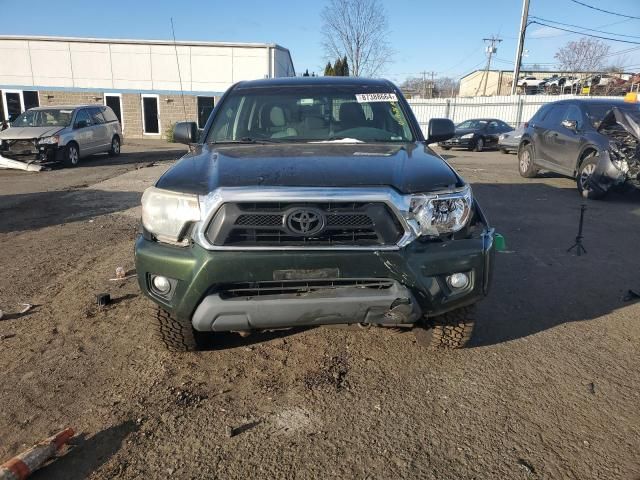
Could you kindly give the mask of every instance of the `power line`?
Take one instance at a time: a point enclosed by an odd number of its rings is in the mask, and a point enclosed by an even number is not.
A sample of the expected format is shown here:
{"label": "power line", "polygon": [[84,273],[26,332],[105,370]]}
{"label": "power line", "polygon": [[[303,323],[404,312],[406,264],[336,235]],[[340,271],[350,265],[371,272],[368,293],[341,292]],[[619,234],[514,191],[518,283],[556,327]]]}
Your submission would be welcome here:
{"label": "power line", "polygon": [[601,33],[609,35],[614,35],[618,36],[631,38],[640,39],[640,36],[635,35],[631,35],[621,34],[613,32],[609,32],[571,24],[564,23],[535,16],[531,16],[531,18],[547,22],[565,26],[577,28],[585,30],[590,31]]}
{"label": "power line", "polygon": [[640,17],[623,14],[607,10],[592,6],[578,0],[571,0],[572,2],[583,6],[588,8],[609,14],[624,17],[626,18],[640,20]]}
{"label": "power line", "polygon": [[564,28],[543,23],[537,21],[533,21],[529,24],[537,24],[543,26],[572,33],[589,37],[597,38],[605,40],[631,44],[640,45],[640,42],[633,41],[629,40],[619,39],[590,34]]}

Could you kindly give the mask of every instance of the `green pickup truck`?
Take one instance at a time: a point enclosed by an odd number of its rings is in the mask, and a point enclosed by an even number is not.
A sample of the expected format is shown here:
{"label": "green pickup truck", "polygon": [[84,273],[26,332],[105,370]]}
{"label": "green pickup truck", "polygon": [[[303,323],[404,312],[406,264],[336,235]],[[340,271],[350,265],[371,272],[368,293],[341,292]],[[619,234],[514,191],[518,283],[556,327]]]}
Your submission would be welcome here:
{"label": "green pickup truck", "polygon": [[197,350],[208,335],[217,332],[236,332],[242,335],[286,328],[335,324],[412,328],[420,344],[455,349],[468,343],[474,324],[474,305],[488,293],[494,255],[494,233],[471,191],[471,187],[428,145],[452,137],[455,128],[449,119],[431,119],[426,140],[402,93],[389,81],[352,78],[328,77],[273,79],[240,82],[229,89],[218,103],[201,133],[191,121],[175,125],[174,140],[190,145],[190,151],[143,194],[142,202],[142,233],[134,247],[140,290],[154,302],[153,319],[162,342],[173,351]]}

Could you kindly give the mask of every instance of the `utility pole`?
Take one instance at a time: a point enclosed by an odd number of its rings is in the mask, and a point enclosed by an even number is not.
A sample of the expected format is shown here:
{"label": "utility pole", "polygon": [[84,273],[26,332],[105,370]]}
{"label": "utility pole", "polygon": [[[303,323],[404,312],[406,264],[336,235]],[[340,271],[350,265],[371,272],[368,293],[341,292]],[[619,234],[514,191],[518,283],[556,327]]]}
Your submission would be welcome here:
{"label": "utility pole", "polygon": [[427,81],[426,79],[427,75],[431,75],[431,82],[429,86],[430,98],[433,98],[434,84],[435,86],[434,79],[436,72],[433,71],[429,72],[423,71],[422,74],[423,96],[423,98],[427,98]]}
{"label": "utility pole", "polygon": [[489,38],[483,38],[483,41],[488,44],[486,50],[488,57],[487,66],[486,64],[484,81],[483,96],[486,95],[486,91],[487,87],[489,73],[493,54],[497,52],[497,47],[495,46],[503,40],[493,35]]}
{"label": "utility pole", "polygon": [[435,86],[434,79],[436,72],[432,71],[431,74],[430,94],[430,98],[434,98],[434,88]]}
{"label": "utility pole", "polygon": [[519,77],[522,57],[525,39],[526,28],[528,24],[529,0],[523,0],[523,4],[520,27],[520,31],[517,50],[516,54],[512,85],[511,94],[515,96],[517,89],[517,84]]}

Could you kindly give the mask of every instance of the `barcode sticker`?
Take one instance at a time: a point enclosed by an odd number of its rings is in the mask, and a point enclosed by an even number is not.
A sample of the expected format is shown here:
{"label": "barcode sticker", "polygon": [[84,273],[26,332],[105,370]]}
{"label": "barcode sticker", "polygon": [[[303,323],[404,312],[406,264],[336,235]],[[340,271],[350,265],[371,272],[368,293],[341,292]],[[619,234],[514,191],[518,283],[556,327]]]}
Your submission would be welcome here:
{"label": "barcode sticker", "polygon": [[363,94],[356,94],[356,99],[358,103],[384,102],[396,102],[398,101],[397,97],[395,93],[365,93]]}

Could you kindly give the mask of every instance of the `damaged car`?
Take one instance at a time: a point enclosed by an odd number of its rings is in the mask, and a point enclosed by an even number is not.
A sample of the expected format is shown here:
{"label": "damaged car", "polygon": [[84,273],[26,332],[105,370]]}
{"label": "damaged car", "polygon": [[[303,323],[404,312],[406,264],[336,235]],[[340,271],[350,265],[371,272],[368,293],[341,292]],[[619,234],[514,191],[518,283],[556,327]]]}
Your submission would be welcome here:
{"label": "damaged car", "polygon": [[0,167],[30,170],[38,170],[51,164],[60,162],[68,167],[76,167],[81,159],[91,154],[105,152],[113,156],[119,155],[123,139],[122,129],[117,117],[110,107],[98,105],[38,107],[27,110],[13,120],[10,127],[0,133]]}
{"label": "damaged car", "polygon": [[142,232],[135,245],[136,272],[141,290],[154,304],[151,316],[159,338],[172,351],[197,350],[209,333],[234,332],[242,336],[264,331],[335,324],[414,329],[419,343],[438,348],[460,348],[469,342],[474,324],[474,305],[488,294],[494,257],[494,232],[467,182],[428,145],[454,136],[454,125],[449,119],[430,119],[426,138],[400,90],[389,81],[344,77],[311,77],[243,81],[231,87],[217,104],[200,136],[194,122],[179,122],[174,128],[174,140],[190,145],[190,151],[142,195]]}
{"label": "damaged car", "polygon": [[520,175],[527,178],[535,177],[541,169],[569,176],[575,179],[579,193],[587,198],[600,199],[613,189],[622,190],[628,187],[640,187],[640,156],[638,144],[640,137],[640,103],[634,100],[586,99],[571,99],[543,105],[526,125],[518,150],[518,163]]}

